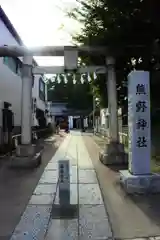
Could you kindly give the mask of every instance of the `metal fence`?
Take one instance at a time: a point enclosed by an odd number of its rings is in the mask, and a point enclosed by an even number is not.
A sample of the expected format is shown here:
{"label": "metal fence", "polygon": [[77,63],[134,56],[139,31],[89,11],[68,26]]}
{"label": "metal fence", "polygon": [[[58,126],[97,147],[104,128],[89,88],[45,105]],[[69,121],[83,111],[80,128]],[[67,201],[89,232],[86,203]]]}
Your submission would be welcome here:
{"label": "metal fence", "polygon": [[[47,135],[48,128],[44,128],[46,129],[36,130],[32,131],[32,140],[33,142],[39,139],[45,135],[45,132]],[[12,147],[15,148],[20,144],[21,144],[21,134],[15,134],[17,135],[13,135],[12,138]]]}

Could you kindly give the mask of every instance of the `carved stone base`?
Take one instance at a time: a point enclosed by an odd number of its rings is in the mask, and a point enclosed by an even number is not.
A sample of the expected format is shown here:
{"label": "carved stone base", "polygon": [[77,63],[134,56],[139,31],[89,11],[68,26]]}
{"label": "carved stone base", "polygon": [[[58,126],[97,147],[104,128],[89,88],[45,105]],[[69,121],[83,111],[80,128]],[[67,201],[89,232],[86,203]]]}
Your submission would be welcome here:
{"label": "carved stone base", "polygon": [[120,171],[120,182],[122,185],[125,191],[130,194],[147,194],[160,193],[160,174],[141,175],[133,175],[127,170],[122,170],[124,171]]}
{"label": "carved stone base", "polygon": [[41,155],[42,155],[40,151],[39,153],[37,153],[33,156],[24,157],[16,156],[12,156],[11,159],[9,167],[12,168],[30,169],[38,167],[41,163]]}
{"label": "carved stone base", "polygon": [[17,147],[15,155],[11,156],[10,167],[13,168],[33,168],[37,167],[41,164],[42,148],[41,148],[37,145],[21,145]]}
{"label": "carved stone base", "polygon": [[100,152],[99,157],[100,160],[103,164],[108,165],[125,164],[128,162],[128,157],[126,153],[125,154],[124,145],[122,143],[116,142],[109,142],[111,143],[107,144],[105,149],[103,150],[105,151]]}
{"label": "carved stone base", "polygon": [[27,157],[27,156],[31,156],[35,155],[36,151],[36,145],[32,145],[30,144],[28,145],[18,145],[16,149],[16,156]]}

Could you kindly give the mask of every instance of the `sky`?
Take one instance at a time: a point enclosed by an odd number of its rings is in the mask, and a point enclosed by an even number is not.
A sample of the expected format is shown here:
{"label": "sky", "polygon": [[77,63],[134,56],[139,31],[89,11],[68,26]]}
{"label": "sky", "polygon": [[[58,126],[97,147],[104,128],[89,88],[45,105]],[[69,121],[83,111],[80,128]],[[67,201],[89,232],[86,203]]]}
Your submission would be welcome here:
{"label": "sky", "polygon": [[[77,6],[76,0],[0,0],[0,4],[15,28],[20,36],[22,40],[27,47],[42,46],[55,46],[72,45],[72,41],[71,34],[75,33],[80,31],[81,26],[76,20],[70,19],[66,15],[66,11],[71,9]],[[35,57],[35,59],[39,65],[46,66],[59,66],[64,64],[63,58],[59,57]]]}

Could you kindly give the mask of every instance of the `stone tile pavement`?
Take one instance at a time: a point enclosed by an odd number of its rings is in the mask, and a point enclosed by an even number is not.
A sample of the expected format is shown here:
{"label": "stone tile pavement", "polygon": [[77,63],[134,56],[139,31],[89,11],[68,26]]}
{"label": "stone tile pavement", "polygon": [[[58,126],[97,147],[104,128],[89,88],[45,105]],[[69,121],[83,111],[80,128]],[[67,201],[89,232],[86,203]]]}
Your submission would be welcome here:
{"label": "stone tile pavement", "polygon": [[[110,224],[104,205],[101,193],[93,165],[80,133],[78,132],[73,132],[67,136],[59,148],[46,167],[42,176],[30,199],[22,217],[13,234],[10,240],[24,240],[29,239],[44,240],[63,240],[61,239],[70,240],[85,240],[89,239],[94,240],[104,240],[113,238]],[[77,215],[73,218],[62,218],[56,219],[51,217],[51,212],[54,211],[53,205],[59,205],[58,184],[57,186],[58,178],[58,160],[68,159],[70,162],[70,204],[78,207]]]}

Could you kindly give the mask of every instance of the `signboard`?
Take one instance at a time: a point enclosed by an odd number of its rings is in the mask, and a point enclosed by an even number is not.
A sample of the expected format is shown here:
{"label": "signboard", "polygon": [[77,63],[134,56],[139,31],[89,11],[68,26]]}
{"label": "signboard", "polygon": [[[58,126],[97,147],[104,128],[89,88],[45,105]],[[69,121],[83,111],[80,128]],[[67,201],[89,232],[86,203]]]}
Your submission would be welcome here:
{"label": "signboard", "polygon": [[151,146],[151,141],[150,118],[150,95],[149,76],[149,72],[141,71],[132,71],[128,77],[128,132],[129,136],[128,140],[129,148],[129,171],[133,174],[150,174],[150,168]]}
{"label": "signboard", "polygon": [[59,168],[58,167],[59,171],[59,202],[61,206],[68,205],[70,204],[70,173],[69,160],[60,160],[58,164]]}

